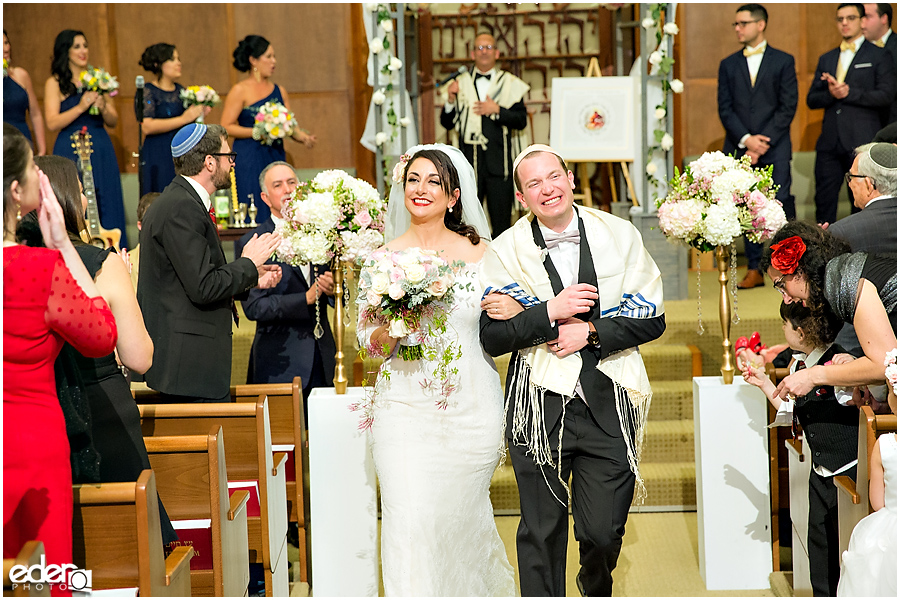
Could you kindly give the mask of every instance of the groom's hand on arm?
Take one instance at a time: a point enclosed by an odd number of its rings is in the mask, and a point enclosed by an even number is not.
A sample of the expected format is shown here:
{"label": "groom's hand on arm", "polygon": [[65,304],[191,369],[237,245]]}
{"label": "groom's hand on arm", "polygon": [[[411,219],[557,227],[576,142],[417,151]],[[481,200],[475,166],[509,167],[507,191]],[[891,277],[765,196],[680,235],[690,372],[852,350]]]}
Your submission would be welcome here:
{"label": "groom's hand on arm", "polygon": [[547,313],[551,322],[570,318],[578,314],[590,311],[595,301],[599,299],[596,287],[590,284],[580,283],[565,288],[556,296],[547,302]]}
{"label": "groom's hand on arm", "polygon": [[558,338],[547,343],[550,351],[554,353],[559,357],[562,358],[581,350],[587,345],[587,338],[590,330],[587,322],[572,318],[568,318],[557,322],[559,334]]}

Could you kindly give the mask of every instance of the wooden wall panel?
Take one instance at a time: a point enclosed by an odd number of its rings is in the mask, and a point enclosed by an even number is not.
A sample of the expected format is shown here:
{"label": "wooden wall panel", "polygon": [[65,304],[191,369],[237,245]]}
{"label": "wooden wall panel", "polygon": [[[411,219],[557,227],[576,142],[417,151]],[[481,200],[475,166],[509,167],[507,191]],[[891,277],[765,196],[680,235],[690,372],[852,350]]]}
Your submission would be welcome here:
{"label": "wooden wall panel", "polygon": [[[44,83],[49,76],[53,39],[64,28],[82,29],[88,38],[91,63],[109,70],[120,79],[120,94],[114,99],[120,118],[116,128],[109,130],[123,172],[136,172],[137,126],[133,111],[135,76],[153,77],[137,64],[145,47],[162,41],[177,45],[183,64],[182,85],[205,84],[212,86],[224,97],[237,81],[246,76],[232,67],[232,53],[239,39],[253,32],[272,41],[279,61],[274,80],[285,87],[302,126],[318,135],[318,146],[310,151],[292,142],[287,143],[288,160],[295,159],[297,168],[355,167],[360,175],[372,177],[374,155],[359,146],[371,91],[365,84],[364,62],[361,80],[357,63],[365,60],[369,48],[361,27],[361,6],[350,4],[170,4],[166,3],[68,4],[5,3],[2,17],[11,39],[14,64],[24,67],[31,74],[39,100],[43,103]],[[210,113],[206,122],[219,123],[221,106]],[[55,133],[48,132],[48,148],[52,149]]]}
{"label": "wooden wall panel", "polygon": [[[676,17],[681,30],[676,47],[676,71],[685,84],[685,92],[676,104],[676,164],[680,163],[683,157],[721,148],[725,133],[717,114],[716,85],[719,64],[723,58],[740,49],[731,22],[740,3],[716,4],[701,4],[681,3]],[[778,3],[766,5],[769,15],[767,39],[771,45],[795,56],[798,84],[798,108],[791,129],[791,136],[795,152],[813,150],[820,131],[824,111],[807,109],[806,96],[814,75],[818,57],[838,44],[840,40],[834,19],[837,4]]]}

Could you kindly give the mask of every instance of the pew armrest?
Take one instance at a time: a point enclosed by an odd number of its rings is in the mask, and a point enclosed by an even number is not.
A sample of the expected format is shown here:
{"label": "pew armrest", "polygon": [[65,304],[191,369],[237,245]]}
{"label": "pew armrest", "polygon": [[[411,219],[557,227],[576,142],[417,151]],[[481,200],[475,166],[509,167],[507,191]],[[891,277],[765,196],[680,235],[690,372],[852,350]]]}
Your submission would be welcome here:
{"label": "pew armrest", "polygon": [[839,494],[842,492],[849,496],[849,499],[852,504],[859,504],[861,499],[856,487],[856,484],[850,477],[838,475],[838,476],[833,477],[834,483],[838,490]]}
{"label": "pew armrest", "polygon": [[[166,559],[165,563],[166,571],[166,585],[173,589],[169,590],[172,595],[190,595],[190,560],[194,553],[193,547],[189,546],[177,546]],[[186,582],[187,587],[185,592],[179,590],[181,582]]]}
{"label": "pew armrest", "polygon": [[230,506],[228,514],[228,521],[234,521],[239,513],[244,510],[249,499],[249,492],[246,490],[238,490],[230,494]]}
{"label": "pew armrest", "polygon": [[286,453],[275,453],[273,459],[273,468],[272,475],[277,476],[279,471],[282,467],[286,465],[288,457]]}

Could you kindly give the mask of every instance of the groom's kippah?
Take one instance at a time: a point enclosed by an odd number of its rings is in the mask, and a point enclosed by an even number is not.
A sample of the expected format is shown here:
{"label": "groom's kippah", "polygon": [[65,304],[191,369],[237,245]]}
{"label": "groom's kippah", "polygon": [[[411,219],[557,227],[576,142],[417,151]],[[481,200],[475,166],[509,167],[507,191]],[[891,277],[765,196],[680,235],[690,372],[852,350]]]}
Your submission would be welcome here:
{"label": "groom's kippah", "polygon": [[868,152],[873,162],[880,167],[888,169],[897,169],[897,146],[889,143],[875,143]]}
{"label": "groom's kippah", "polygon": [[556,151],[549,146],[544,144],[532,144],[523,150],[515,159],[513,165],[513,171],[515,172],[521,162],[525,157],[533,152],[547,152],[556,155],[564,164],[566,160]]}
{"label": "groom's kippah", "polygon": [[171,143],[171,150],[173,158],[181,157],[191,150],[203,137],[207,131],[207,125],[200,123],[191,123],[178,130]]}

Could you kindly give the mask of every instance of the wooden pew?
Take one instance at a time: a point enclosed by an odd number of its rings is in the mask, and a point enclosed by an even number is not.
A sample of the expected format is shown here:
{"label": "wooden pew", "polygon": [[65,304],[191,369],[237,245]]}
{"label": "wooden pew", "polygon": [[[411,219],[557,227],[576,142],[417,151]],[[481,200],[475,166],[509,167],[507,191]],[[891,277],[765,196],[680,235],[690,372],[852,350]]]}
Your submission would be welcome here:
{"label": "wooden pew", "polygon": [[191,595],[189,563],[194,551],[189,547],[178,547],[164,559],[155,476],[151,470],[144,470],[136,482],[96,484],[78,484],[73,486],[74,503],[73,524],[73,562],[92,571],[93,589],[138,588],[141,596],[183,597]]}
{"label": "wooden pew", "polygon": [[286,454],[273,455],[268,405],[266,396],[259,396],[256,403],[217,403],[140,405],[143,436],[206,435],[212,426],[221,425],[224,435],[227,476],[230,481],[258,481],[260,512],[258,517],[248,515],[248,544],[250,552],[250,562],[262,563],[264,567],[266,592],[270,596],[285,596],[289,595],[286,540],[287,528],[287,509],[285,475]]}
{"label": "wooden pew", "polygon": [[44,553],[43,543],[39,541],[28,541],[21,549],[15,559],[3,559],[3,595],[17,597],[50,597],[50,590],[48,585],[17,584],[14,589],[10,576],[11,569],[16,566],[22,566],[26,567],[39,564]]}
{"label": "wooden pew", "polygon": [[194,596],[238,597],[247,595],[249,582],[248,530],[246,505],[249,497],[249,491],[239,489],[228,495],[224,438],[221,427],[213,426],[207,436],[162,436],[145,438],[150,464],[157,478],[159,494],[172,520],[211,519],[211,547],[212,569],[191,568],[191,586]]}
{"label": "wooden pew", "polygon": [[269,401],[269,406],[273,445],[293,445],[293,481],[286,481],[286,487],[289,511],[288,520],[297,524],[299,531],[299,558],[300,580],[309,584],[311,580],[309,522],[308,450],[307,435],[307,427],[305,422],[301,378],[296,376],[291,384],[251,384],[231,386],[231,397],[236,402],[255,402],[260,395],[265,394]]}
{"label": "wooden pew", "polygon": [[855,482],[847,476],[834,476],[834,483],[838,490],[838,512],[840,547],[841,552],[847,550],[851,533],[858,522],[872,511],[869,499],[869,467],[876,440],[881,434],[895,432],[897,428],[897,416],[892,414],[875,415],[869,405],[860,408],[857,475]]}

